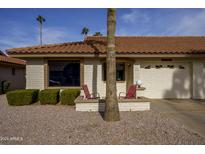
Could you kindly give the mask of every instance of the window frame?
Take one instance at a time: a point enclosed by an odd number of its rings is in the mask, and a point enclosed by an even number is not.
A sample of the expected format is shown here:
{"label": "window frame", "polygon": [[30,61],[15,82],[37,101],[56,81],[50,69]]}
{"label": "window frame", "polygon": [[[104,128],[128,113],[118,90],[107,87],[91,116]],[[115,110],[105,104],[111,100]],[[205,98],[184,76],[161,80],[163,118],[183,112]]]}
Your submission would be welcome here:
{"label": "window frame", "polygon": [[[44,88],[47,89],[45,88],[50,89],[57,89],[55,88],[64,89],[80,89],[82,84],[84,84],[84,59],[82,58],[61,58],[55,57],[57,58],[45,58],[44,61]],[[49,67],[48,62],[51,61],[79,61],[80,63],[80,86],[49,86]]]}
{"label": "window frame", "polygon": [[[116,64],[116,82],[121,83],[122,82],[126,82],[126,62],[124,61],[117,61]],[[123,63],[124,65],[124,79],[122,80],[117,80],[117,63]],[[102,81],[105,82],[106,82],[106,62],[102,62]]]}

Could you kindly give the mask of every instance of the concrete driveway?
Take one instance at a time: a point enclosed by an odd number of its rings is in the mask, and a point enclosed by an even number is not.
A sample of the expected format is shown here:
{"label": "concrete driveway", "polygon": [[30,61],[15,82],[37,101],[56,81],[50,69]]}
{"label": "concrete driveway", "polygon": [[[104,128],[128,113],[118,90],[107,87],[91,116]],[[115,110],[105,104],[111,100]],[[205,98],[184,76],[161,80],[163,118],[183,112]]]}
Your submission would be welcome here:
{"label": "concrete driveway", "polygon": [[184,100],[174,99],[169,99],[157,100],[155,99],[151,101],[151,109],[152,109],[161,113],[165,114],[170,117],[182,123],[187,127],[192,130],[192,131],[197,133],[204,137],[205,137],[205,101],[197,100],[192,100],[188,99]]}

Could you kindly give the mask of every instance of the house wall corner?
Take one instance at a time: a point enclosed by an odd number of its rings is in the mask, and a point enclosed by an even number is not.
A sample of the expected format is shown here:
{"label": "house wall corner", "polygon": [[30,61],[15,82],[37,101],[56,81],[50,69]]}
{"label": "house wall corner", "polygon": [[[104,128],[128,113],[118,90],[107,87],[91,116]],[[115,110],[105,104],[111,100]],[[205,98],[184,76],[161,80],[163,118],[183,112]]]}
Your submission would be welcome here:
{"label": "house wall corner", "polygon": [[40,89],[40,90],[44,89],[45,82],[44,73],[44,59],[42,58],[35,58],[31,59],[26,59],[27,63],[26,68],[26,89]]}

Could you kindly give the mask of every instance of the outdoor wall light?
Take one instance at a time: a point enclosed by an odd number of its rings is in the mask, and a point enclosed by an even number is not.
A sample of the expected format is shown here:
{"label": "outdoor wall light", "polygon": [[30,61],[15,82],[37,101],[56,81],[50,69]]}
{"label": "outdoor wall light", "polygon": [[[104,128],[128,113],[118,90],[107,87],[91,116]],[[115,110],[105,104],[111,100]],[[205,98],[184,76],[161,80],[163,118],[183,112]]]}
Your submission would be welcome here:
{"label": "outdoor wall light", "polygon": [[141,80],[137,80],[136,83],[136,84],[139,88],[140,86],[141,88],[142,82]]}

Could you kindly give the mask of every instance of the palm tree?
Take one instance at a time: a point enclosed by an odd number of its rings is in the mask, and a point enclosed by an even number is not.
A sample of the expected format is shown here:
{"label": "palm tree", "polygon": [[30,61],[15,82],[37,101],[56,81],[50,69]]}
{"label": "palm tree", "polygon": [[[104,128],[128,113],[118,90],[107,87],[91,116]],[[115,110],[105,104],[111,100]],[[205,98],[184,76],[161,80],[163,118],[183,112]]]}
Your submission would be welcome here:
{"label": "palm tree", "polygon": [[92,35],[95,36],[102,36],[104,35],[100,33],[102,32],[94,32],[96,33]]}
{"label": "palm tree", "polygon": [[89,32],[89,28],[85,27],[82,29],[81,35],[84,35],[84,39],[86,37]]}
{"label": "palm tree", "polygon": [[45,18],[43,16],[39,15],[36,19],[39,23],[39,26],[40,30],[39,28],[40,38],[40,45],[42,45],[42,25],[44,21],[45,23]]}
{"label": "palm tree", "polygon": [[106,65],[107,69],[106,75],[107,73],[106,80],[106,98],[105,109],[104,120],[107,121],[119,121],[120,119],[119,109],[118,104],[116,90],[116,65],[115,46],[115,40],[116,22],[116,9],[108,9],[107,12],[107,56],[106,60],[107,66]]}

